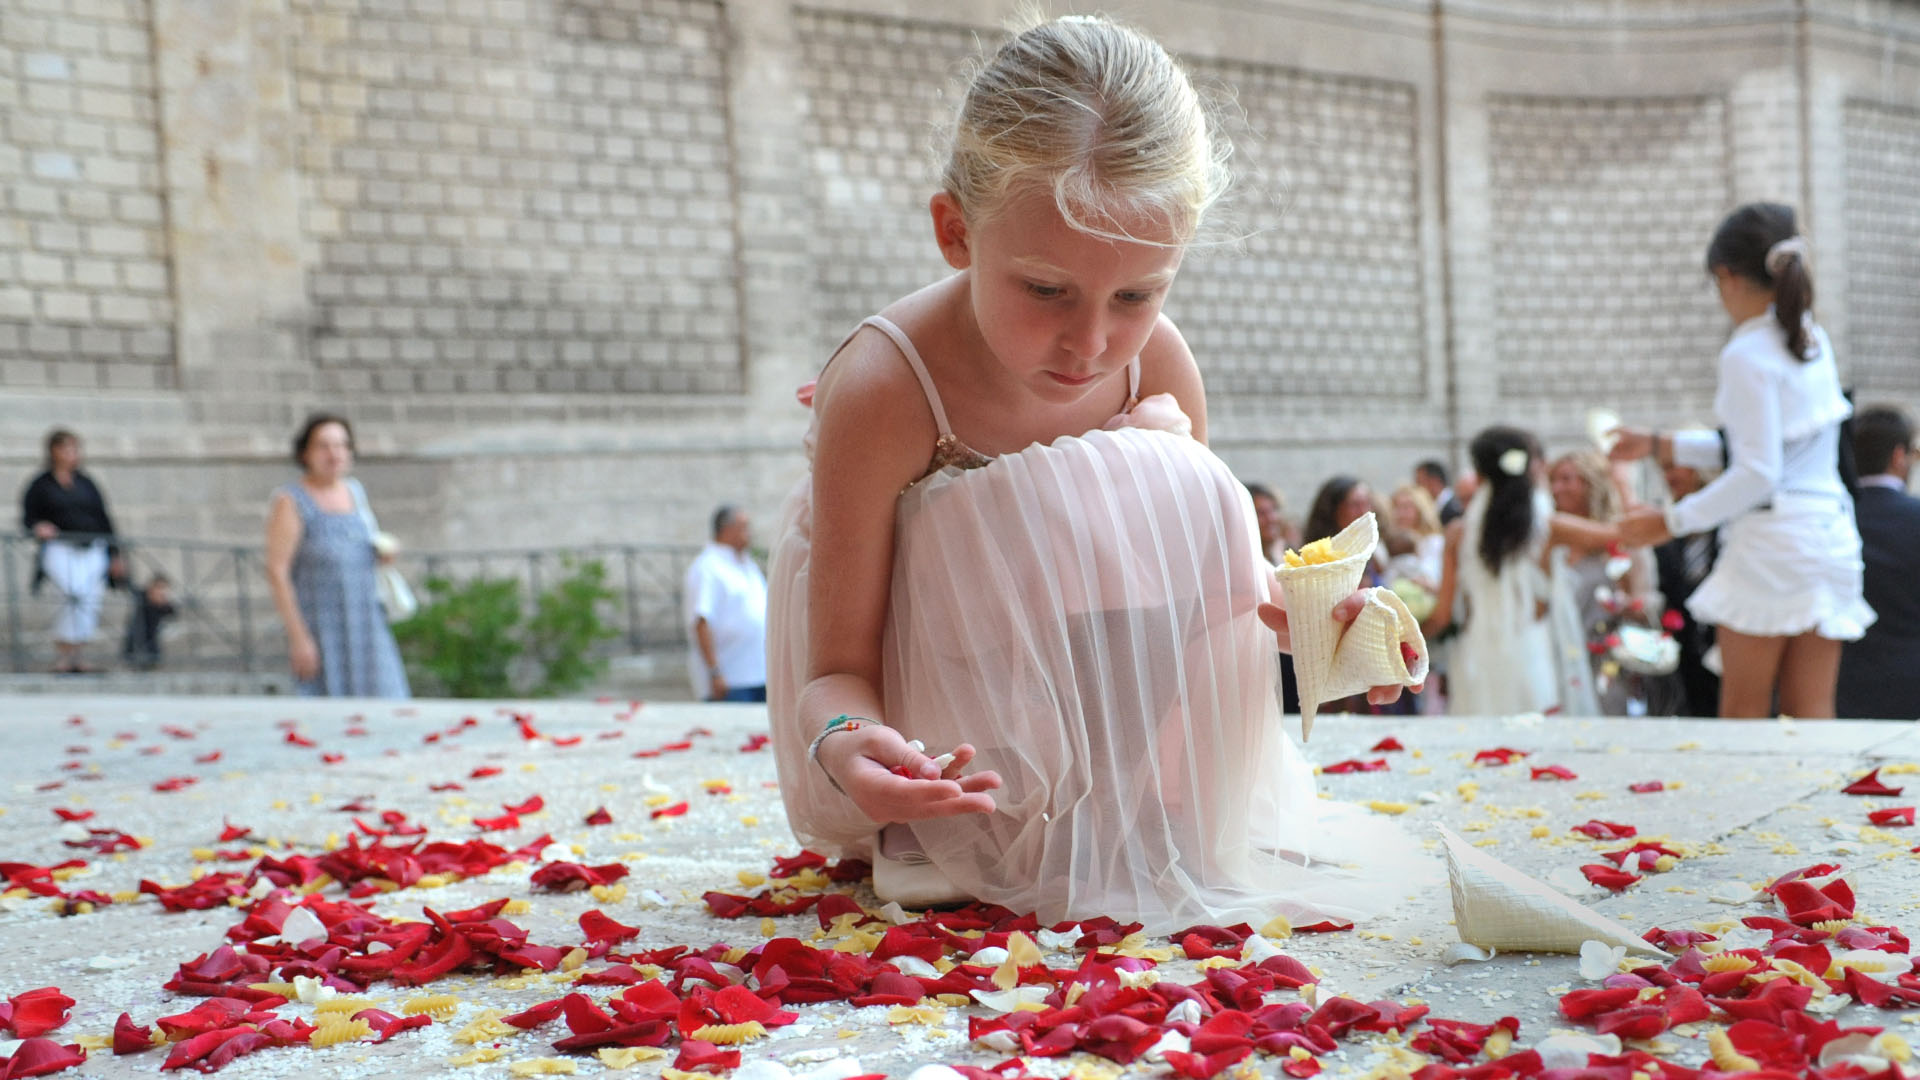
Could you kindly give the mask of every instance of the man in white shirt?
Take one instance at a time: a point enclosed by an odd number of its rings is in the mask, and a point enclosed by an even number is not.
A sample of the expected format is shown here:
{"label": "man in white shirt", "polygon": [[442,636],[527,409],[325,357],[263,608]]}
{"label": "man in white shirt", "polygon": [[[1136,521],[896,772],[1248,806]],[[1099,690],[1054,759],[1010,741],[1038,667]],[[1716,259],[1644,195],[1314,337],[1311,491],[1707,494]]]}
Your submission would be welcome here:
{"label": "man in white shirt", "polygon": [[713,516],[712,539],[687,570],[683,588],[684,614],[691,644],[689,666],[695,696],[708,701],[762,702],[766,700],[766,627],[767,583],[763,572],[747,552],[750,532],[748,515],[733,506],[721,506]]}

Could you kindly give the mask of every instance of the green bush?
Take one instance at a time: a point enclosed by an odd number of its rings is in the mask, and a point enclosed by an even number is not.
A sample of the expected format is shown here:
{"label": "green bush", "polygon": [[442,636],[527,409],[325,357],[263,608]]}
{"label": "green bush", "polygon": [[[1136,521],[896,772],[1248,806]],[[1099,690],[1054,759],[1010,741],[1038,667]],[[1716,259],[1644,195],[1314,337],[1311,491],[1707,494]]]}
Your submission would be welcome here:
{"label": "green bush", "polygon": [[599,561],[576,562],[570,559],[564,564],[571,573],[535,597],[533,618],[524,621],[520,582],[513,579],[474,578],[460,583],[438,576],[426,580],[424,600],[415,615],[392,628],[416,689],[426,695],[471,698],[557,695],[577,689],[605,670],[606,660],[590,656],[595,645],[618,634],[601,619],[600,608],[614,596],[605,585],[606,570]]}

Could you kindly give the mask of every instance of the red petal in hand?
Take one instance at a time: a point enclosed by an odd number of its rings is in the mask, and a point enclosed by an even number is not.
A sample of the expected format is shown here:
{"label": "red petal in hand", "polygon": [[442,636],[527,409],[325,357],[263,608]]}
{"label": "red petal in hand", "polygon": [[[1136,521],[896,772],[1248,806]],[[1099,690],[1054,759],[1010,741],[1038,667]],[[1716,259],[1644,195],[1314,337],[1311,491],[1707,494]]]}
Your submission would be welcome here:
{"label": "red petal in hand", "polygon": [[1559,765],[1551,765],[1543,767],[1536,767],[1531,769],[1531,779],[1537,781],[1552,779],[1567,781],[1578,779],[1577,775],[1565,766]]}
{"label": "red petal in hand", "polygon": [[53,986],[26,991],[9,1000],[10,1026],[19,1038],[30,1039],[56,1029],[67,1021],[69,1011],[76,1001]]}
{"label": "red petal in hand", "polygon": [[1842,789],[1845,794],[1895,797],[1901,793],[1902,788],[1888,786],[1878,778],[1879,769],[1875,768],[1867,774],[1857,779]]}
{"label": "red petal in hand", "polygon": [[1618,892],[1642,880],[1641,876],[1628,873],[1605,864],[1588,864],[1581,867],[1581,871],[1591,883],[1601,886],[1611,891]]}
{"label": "red petal in hand", "polygon": [[1880,826],[1914,826],[1916,807],[1908,806],[1871,811],[1868,816],[1872,824]]}

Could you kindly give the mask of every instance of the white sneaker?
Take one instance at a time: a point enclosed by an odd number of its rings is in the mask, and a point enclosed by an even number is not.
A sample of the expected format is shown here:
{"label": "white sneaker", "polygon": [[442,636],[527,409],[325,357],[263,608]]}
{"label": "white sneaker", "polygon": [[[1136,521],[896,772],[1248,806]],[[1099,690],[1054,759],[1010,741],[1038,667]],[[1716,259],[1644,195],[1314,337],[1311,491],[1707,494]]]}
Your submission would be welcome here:
{"label": "white sneaker", "polygon": [[873,888],[881,902],[896,902],[904,908],[920,909],[968,904],[975,899],[959,889],[928,857],[908,827],[895,825],[882,830],[875,843],[873,854]]}

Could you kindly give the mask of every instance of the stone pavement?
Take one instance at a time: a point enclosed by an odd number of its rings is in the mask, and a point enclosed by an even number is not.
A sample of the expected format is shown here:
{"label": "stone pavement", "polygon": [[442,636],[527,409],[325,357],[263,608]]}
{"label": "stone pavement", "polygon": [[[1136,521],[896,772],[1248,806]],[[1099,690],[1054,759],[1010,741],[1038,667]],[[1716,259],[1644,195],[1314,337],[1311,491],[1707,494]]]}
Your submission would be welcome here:
{"label": "stone pavement", "polygon": [[[799,850],[785,827],[769,751],[746,749],[767,726],[759,706],[424,702],[409,705],[276,699],[46,698],[0,700],[8,760],[0,785],[0,861],[49,865],[80,856],[90,864],[59,887],[122,895],[115,904],[61,917],[50,898],[0,897],[0,999],[52,984],[77,1001],[55,1041],[107,1035],[123,1010],[144,1025],[199,1003],[161,989],[181,964],[216,949],[241,916],[231,906],[167,913],[151,896],[126,897],[143,879],[183,886],[198,868],[246,872],[254,857],[218,862],[220,848],[319,854],[346,841],[357,817],[377,827],[380,811],[398,811],[442,840],[487,839],[511,850],[548,833],[580,864],[625,863],[625,895],[540,892],[521,863],[429,889],[430,881],[365,901],[388,918],[464,908],[505,896],[531,905],[511,918],[536,942],[570,948],[583,940],[579,917],[594,907],[641,932],[621,950],[763,942],[763,932],[813,940],[821,927],[814,914],[721,921],[700,899],[709,890],[752,895],[775,857]],[[1839,788],[1876,765],[1894,787],[1920,773],[1920,738],[1908,724],[1323,717],[1308,748],[1316,763],[1386,760],[1386,770],[1321,775],[1326,796],[1372,804],[1425,837],[1437,821],[1635,929],[1683,929],[1778,912],[1771,899],[1725,904],[1785,872],[1823,861],[1844,864],[1858,893],[1858,923],[1919,929],[1920,857],[1908,853],[1914,829],[1866,827],[1869,810],[1911,805],[1914,799],[1850,797]],[[1575,957],[1515,955],[1449,967],[1443,954],[1455,941],[1445,884],[1350,932],[1293,936],[1276,944],[1323,976],[1317,996],[1426,1003],[1434,1016],[1482,1023],[1518,1017],[1521,1048],[1571,1024],[1557,1013],[1558,995],[1585,986]],[[416,991],[378,983],[368,993],[395,1014],[416,995],[447,992],[460,999],[446,1021],[375,1044],[265,1049],[226,1064],[224,1076],[507,1076],[515,1062],[558,1057],[550,1044],[567,1033],[560,1021],[478,1044],[503,1050],[499,1060],[464,1068],[449,1061],[476,1048],[454,1037],[487,1007],[514,1012],[569,992],[565,974],[502,979],[458,974]],[[798,1006],[801,1019],[741,1048],[748,1066],[772,1059],[802,1073],[834,1059],[857,1058],[859,1070],[903,1076],[925,1063],[996,1064],[1008,1055],[968,1044],[966,1017],[992,1015],[979,1005],[892,1024],[886,1007],[832,1003]],[[1632,841],[1592,842],[1571,829],[1592,819],[1637,826],[1639,839],[1664,838],[1686,857],[1617,895],[1588,885],[1578,868]],[[1320,1061],[1332,1076],[1406,1065],[1403,1036],[1362,1034]],[[155,1073],[165,1051],[117,1058],[102,1048],[66,1076],[117,1077]],[[1029,1058],[1035,1074],[1105,1076],[1113,1068],[1097,1058]],[[1707,1054],[1704,1024],[1661,1037],[1673,1059],[1697,1065]],[[483,832],[473,823],[539,794],[545,803],[516,829]],[[105,854],[69,847],[90,829],[125,831],[143,846]],[[1895,1026],[1898,1014],[1849,1005],[1838,1020]],[[1529,753],[1506,766],[1474,763],[1474,753],[1503,746]],[[1168,981],[1194,983],[1202,974],[1183,957],[1160,965]],[[1288,1059],[1255,1055],[1250,1069],[1273,1076]],[[628,1075],[660,1075],[671,1058],[634,1064]],[[581,1074],[608,1071],[594,1055],[573,1056]],[[1546,766],[1562,766],[1578,779],[1531,779]],[[61,822],[56,809],[94,813],[86,822]],[[1047,956],[1055,969],[1079,963],[1072,951]],[[219,841],[225,824],[249,830],[244,840]],[[315,1006],[293,1002],[281,1015],[311,1017]],[[1368,751],[1391,734],[1405,751]],[[1659,780],[1666,790],[1635,794],[1629,786]],[[1145,1076],[1167,1068],[1139,1061],[1129,1069]],[[583,823],[603,806],[612,824]],[[855,898],[879,908],[863,883]]]}

